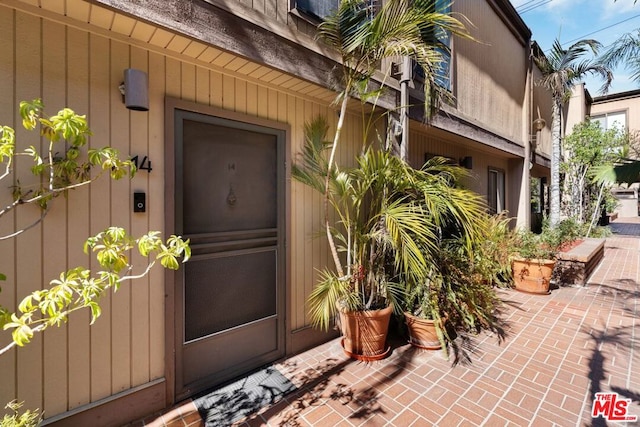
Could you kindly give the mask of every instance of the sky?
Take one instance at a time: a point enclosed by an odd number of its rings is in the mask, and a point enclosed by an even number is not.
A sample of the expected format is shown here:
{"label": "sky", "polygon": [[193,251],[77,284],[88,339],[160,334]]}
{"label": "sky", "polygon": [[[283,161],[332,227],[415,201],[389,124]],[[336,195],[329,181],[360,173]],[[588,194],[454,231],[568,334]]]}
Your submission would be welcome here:
{"label": "sky", "polygon": [[[623,34],[633,32],[640,27],[640,0],[634,6],[634,0],[511,0],[511,2],[532,32],[532,37],[546,53],[550,49],[555,38],[559,38],[564,48],[581,39],[594,39],[602,43],[605,47],[611,44]],[[630,81],[630,73],[623,65],[613,70],[614,74],[614,80],[608,93],[617,93],[636,89],[640,89],[640,84]],[[602,82],[596,78],[588,77],[585,81],[587,88],[592,96],[601,95],[600,90]]]}

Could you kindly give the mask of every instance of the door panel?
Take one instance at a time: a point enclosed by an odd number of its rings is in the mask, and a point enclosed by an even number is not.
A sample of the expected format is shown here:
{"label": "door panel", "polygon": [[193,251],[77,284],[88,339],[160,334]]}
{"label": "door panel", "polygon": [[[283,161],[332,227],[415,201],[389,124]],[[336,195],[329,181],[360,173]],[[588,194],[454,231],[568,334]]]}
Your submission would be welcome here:
{"label": "door panel", "polygon": [[[271,361],[277,358],[266,358],[254,365],[237,363],[247,358],[246,348],[250,348],[254,353],[267,355],[277,353],[278,350],[274,343],[278,340],[276,319],[268,319],[265,321],[256,323],[221,334],[220,339],[223,343],[219,345],[213,345],[207,340],[200,340],[189,344],[189,349],[183,365],[183,373],[184,383],[189,387],[190,393],[181,393],[185,396],[192,394],[233,378]],[[203,376],[203,372],[213,372],[218,374],[214,377]],[[224,340],[233,341],[234,346],[224,346]],[[220,372],[220,366],[227,367],[225,371]]]}
{"label": "door panel", "polygon": [[[276,250],[262,251],[238,255],[226,253],[219,257],[208,257],[197,259],[184,266],[187,286],[185,290],[185,341],[187,342],[255,321],[277,315],[275,284],[276,280]],[[210,286],[212,277],[224,286]]]}
{"label": "door panel", "polygon": [[176,398],[182,398],[223,382],[284,355],[285,260],[284,242],[285,134],[282,130],[180,110],[175,110],[175,208],[176,230],[191,240],[193,257],[184,267],[176,283]]}
{"label": "door panel", "polygon": [[208,123],[184,120],[184,137],[185,143],[184,158],[184,231],[188,234],[260,229],[277,227],[277,176],[276,149],[277,140],[275,136],[226,126],[213,126]]}

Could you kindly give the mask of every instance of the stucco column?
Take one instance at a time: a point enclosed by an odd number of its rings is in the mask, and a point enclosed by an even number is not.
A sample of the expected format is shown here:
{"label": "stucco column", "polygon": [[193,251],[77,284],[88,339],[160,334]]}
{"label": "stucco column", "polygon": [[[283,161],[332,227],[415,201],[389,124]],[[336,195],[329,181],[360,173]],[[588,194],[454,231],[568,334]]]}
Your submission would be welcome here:
{"label": "stucco column", "polygon": [[526,82],[525,83],[525,98],[523,104],[523,113],[522,138],[524,142],[524,156],[521,165],[520,183],[517,212],[513,212],[516,216],[516,228],[529,230],[531,222],[530,183],[530,169],[532,165],[531,148],[531,134],[533,103],[533,79],[532,68],[533,64],[532,57],[531,44],[529,50]]}
{"label": "stucco column", "polygon": [[531,161],[530,163],[531,155],[530,144],[528,140],[525,144],[524,157],[521,163],[521,176],[519,196],[517,217],[516,224],[516,228],[521,229],[529,229],[531,221],[530,184],[530,169]]}

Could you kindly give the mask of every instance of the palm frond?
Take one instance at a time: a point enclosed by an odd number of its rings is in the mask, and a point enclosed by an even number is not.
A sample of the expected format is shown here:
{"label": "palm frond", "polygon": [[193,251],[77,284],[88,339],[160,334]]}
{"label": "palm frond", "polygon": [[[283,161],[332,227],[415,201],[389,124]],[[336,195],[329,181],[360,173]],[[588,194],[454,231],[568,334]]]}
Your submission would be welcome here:
{"label": "palm frond", "polygon": [[636,182],[640,182],[640,160],[630,159],[622,159],[618,164],[612,165],[603,165],[592,168],[593,170],[593,181],[599,183],[607,183],[611,184],[616,183],[620,184],[625,183],[631,184]]}
{"label": "palm frond", "polygon": [[638,36],[632,33],[628,33],[624,34],[612,44],[602,56],[600,61],[612,67],[618,66],[623,61],[631,57],[639,56],[640,51],[640,30],[638,30]]}
{"label": "palm frond", "polygon": [[381,61],[388,58],[407,56],[414,60],[423,70],[425,75],[425,102],[428,112],[432,112],[443,92],[436,82],[439,69],[444,58],[443,54],[449,48],[428,35],[447,33],[462,38],[473,39],[462,21],[449,14],[435,12],[433,2],[423,0],[411,2],[403,0],[387,0],[375,14],[370,13],[370,2],[366,0],[343,0],[340,4],[336,12],[319,25],[318,38],[336,50],[342,59],[344,76],[344,91],[340,93],[339,97],[357,92],[361,99],[367,100],[373,96],[367,90],[368,80],[378,68]]}
{"label": "palm frond", "polygon": [[328,163],[326,159],[326,153],[331,147],[331,142],[327,141],[326,137],[329,127],[324,116],[319,116],[304,124],[304,128],[305,142],[299,155],[298,161],[293,163],[292,168],[292,174],[293,178],[314,189],[323,194],[325,190],[324,183],[325,178],[328,172]]}
{"label": "palm frond", "polygon": [[593,58],[581,60],[586,55],[596,56],[602,46],[598,41],[591,39],[584,39],[577,42],[565,49],[557,38],[555,39],[548,55],[541,54],[534,57],[534,61],[542,73],[542,77],[537,83],[549,90],[554,98],[565,101],[570,94],[573,86],[587,74],[599,75],[603,80],[603,85],[600,90],[605,93],[609,88],[613,77],[610,67],[603,63],[597,61]]}
{"label": "palm frond", "polygon": [[353,292],[349,292],[351,286],[349,282],[342,278],[335,277],[335,274],[327,270],[319,271],[320,277],[314,288],[308,298],[309,314],[312,325],[326,331],[329,327],[331,321],[336,315],[338,308],[336,304],[338,302],[344,304],[348,307],[358,306],[358,299],[354,300]]}

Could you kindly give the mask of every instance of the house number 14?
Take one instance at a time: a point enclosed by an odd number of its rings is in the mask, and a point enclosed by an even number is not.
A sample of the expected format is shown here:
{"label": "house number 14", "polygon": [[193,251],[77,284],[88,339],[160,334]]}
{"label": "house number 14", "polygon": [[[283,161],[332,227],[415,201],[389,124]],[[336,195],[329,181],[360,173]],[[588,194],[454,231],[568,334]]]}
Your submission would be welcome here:
{"label": "house number 14", "polygon": [[137,154],[136,156],[132,157],[131,160],[138,171],[139,170],[146,170],[149,174],[152,170],[151,161],[149,160],[147,156],[144,156],[140,162],[139,157]]}

